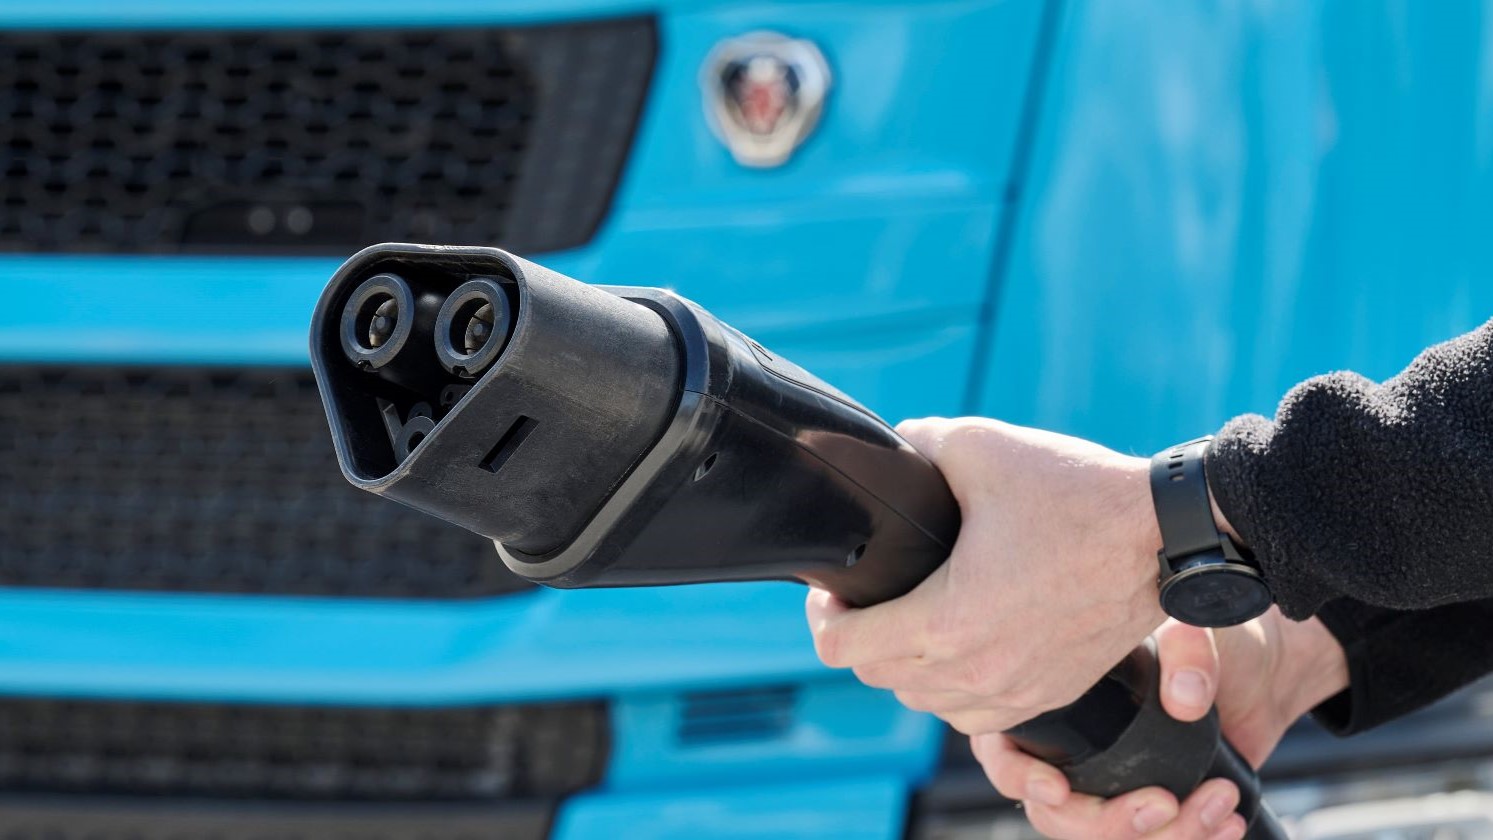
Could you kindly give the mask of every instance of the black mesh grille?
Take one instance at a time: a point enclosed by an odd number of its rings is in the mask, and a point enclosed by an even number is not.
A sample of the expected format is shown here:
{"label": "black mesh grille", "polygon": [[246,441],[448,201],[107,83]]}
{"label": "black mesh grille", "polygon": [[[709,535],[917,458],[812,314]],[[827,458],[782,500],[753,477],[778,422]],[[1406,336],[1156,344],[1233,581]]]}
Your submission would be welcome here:
{"label": "black mesh grille", "polygon": [[0,788],[10,793],[75,793],[150,796],[358,801],[475,801],[564,796],[597,783],[604,765],[608,739],[604,704],[592,703],[429,709],[302,707],[7,699],[0,702]]}
{"label": "black mesh grille", "polygon": [[388,29],[237,32],[4,32],[0,42],[0,251],[174,252],[179,251],[345,253],[378,240],[492,244],[523,252],[572,247],[590,239],[609,204],[649,82],[656,47],[651,18],[537,28]]}
{"label": "black mesh grille", "polygon": [[489,542],[456,527],[353,488],[342,478],[311,373],[299,369],[75,368],[0,366],[0,585],[399,597],[466,597],[512,592],[529,586],[506,570]]}
{"label": "black mesh grille", "polygon": [[495,805],[459,806],[448,804],[330,804],[242,802],[151,800],[65,796],[0,796],[0,837],[4,840],[542,840],[547,837],[554,803],[535,801],[507,802]]}

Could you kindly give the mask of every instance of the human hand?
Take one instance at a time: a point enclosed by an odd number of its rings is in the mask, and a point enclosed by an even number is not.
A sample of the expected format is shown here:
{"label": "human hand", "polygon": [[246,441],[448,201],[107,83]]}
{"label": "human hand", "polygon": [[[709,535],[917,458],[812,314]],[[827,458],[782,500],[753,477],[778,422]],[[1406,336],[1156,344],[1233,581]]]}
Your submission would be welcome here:
{"label": "human hand", "polygon": [[819,657],[831,667],[849,667],[865,684],[893,690],[904,705],[937,714],[965,734],[994,733],[1075,700],[1160,625],[1165,617],[1158,603],[1156,555],[1161,543],[1149,486],[1149,463],[1080,439],[980,418],[911,420],[897,430],[941,470],[962,510],[962,528],[948,561],[908,595],[880,605],[854,610],[823,591],[811,590],[806,608]]}
{"label": "human hand", "polygon": [[[1295,719],[1347,686],[1349,674],[1343,649],[1320,621],[1292,622],[1274,609],[1239,627],[1210,631],[1170,621],[1156,633],[1163,707],[1174,717],[1188,722],[1203,717],[1216,699],[1223,734],[1252,766],[1260,766]],[[1219,778],[1205,782],[1182,803],[1162,788],[1145,788],[1108,800],[1072,793],[1060,771],[1024,753],[1002,734],[987,734],[971,739],[974,752],[994,786],[1005,796],[1023,801],[1031,823],[1048,837],[1076,840],[1239,840],[1246,830],[1243,818],[1234,813],[1240,794],[1232,783]]]}

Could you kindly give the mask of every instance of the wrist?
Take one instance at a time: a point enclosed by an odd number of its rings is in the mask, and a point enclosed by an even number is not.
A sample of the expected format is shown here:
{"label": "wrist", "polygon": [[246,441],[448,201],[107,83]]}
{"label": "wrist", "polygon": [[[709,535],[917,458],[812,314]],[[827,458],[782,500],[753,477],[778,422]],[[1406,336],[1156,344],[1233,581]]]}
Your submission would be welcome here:
{"label": "wrist", "polygon": [[1159,523],[1150,487],[1150,461],[1144,458],[1126,457],[1119,467],[1120,483],[1127,501],[1122,507],[1125,512],[1124,520],[1128,525],[1124,538],[1125,548],[1121,555],[1130,558],[1135,583],[1135,612],[1137,616],[1137,626],[1144,626],[1147,635],[1166,621],[1167,615],[1161,607],[1159,589],[1160,567],[1157,559],[1163,544]]}
{"label": "wrist", "polygon": [[1288,719],[1295,720],[1349,686],[1349,670],[1345,652],[1339,642],[1319,619],[1313,618],[1300,622],[1289,620],[1276,611],[1275,615],[1281,636],[1280,655],[1275,683],[1279,691],[1279,706]]}
{"label": "wrist", "polygon": [[1217,498],[1210,485],[1208,489],[1209,502],[1213,518],[1217,529],[1234,540],[1236,544],[1247,547],[1243,540],[1225,516],[1218,504]]}

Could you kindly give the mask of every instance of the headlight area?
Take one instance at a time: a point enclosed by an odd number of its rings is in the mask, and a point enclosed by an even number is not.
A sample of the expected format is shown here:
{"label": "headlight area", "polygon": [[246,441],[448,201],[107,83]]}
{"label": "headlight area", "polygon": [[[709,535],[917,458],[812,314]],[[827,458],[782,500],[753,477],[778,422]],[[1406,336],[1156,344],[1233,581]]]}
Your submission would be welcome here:
{"label": "headlight area", "polygon": [[[1296,840],[1493,840],[1493,682],[1493,678],[1469,687],[1431,707],[1380,728],[1349,738],[1336,738],[1307,718],[1293,728],[1262,771],[1266,799]],[[969,751],[968,739],[952,731],[947,735],[938,771],[914,798],[906,835],[909,840],[1038,840],[1042,836],[1030,827],[1017,805],[996,793]]]}

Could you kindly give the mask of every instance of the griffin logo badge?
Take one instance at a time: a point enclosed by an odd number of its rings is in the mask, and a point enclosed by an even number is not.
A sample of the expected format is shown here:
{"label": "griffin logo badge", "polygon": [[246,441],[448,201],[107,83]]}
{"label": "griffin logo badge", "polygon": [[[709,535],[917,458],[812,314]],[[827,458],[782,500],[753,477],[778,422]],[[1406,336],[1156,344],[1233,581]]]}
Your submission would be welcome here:
{"label": "griffin logo badge", "polygon": [[755,32],[720,42],[706,60],[701,79],[707,117],[713,129],[740,165],[755,167],[782,166],[811,133],[820,117],[831,80],[829,67],[821,51],[812,42],[771,32]]}

